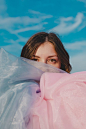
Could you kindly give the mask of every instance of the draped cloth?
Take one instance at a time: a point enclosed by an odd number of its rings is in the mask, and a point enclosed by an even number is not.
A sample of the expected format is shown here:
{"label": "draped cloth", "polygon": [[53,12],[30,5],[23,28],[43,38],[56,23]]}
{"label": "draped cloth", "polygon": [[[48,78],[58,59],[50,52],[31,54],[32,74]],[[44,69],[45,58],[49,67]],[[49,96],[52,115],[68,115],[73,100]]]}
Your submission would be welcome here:
{"label": "draped cloth", "polygon": [[23,58],[18,58],[1,49],[0,52],[0,129],[86,129],[86,72],[81,72],[70,74],[67,73],[59,69],[55,68],[52,66],[46,64],[40,63]]}
{"label": "draped cloth", "polygon": [[0,49],[0,129],[26,129],[27,125],[28,125],[29,119],[30,110],[32,106],[39,97],[41,93],[39,84],[41,76],[44,72],[60,72],[58,73],[63,72],[63,73],[65,72],[61,70],[53,67],[49,65],[32,61],[28,59],[17,57],[14,56],[4,50],[4,49]]}
{"label": "draped cloth", "polygon": [[40,97],[31,109],[31,112],[29,120],[29,124],[27,127],[27,129],[86,129],[86,72],[80,72],[72,74],[62,73],[44,73],[41,78],[40,85],[41,93]]}

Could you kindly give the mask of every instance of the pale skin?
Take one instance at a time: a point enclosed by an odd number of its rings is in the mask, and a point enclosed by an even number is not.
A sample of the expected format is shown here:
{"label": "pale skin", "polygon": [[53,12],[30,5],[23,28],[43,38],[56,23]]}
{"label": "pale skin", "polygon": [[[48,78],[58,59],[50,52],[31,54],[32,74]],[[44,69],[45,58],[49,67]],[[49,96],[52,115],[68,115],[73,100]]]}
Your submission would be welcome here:
{"label": "pale skin", "polygon": [[35,54],[33,55],[32,60],[33,60],[44,63],[49,64],[55,67],[60,68],[61,68],[61,63],[58,57],[58,54],[57,54],[53,45],[53,44],[47,41],[45,42],[39,46]]}

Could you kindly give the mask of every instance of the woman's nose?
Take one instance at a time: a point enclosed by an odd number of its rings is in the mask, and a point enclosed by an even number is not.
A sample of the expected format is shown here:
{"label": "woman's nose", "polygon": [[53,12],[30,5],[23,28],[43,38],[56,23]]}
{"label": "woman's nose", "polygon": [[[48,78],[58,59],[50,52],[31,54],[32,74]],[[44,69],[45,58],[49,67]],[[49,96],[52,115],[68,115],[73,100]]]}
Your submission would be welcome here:
{"label": "woman's nose", "polygon": [[41,59],[40,62],[44,63],[48,64],[47,63],[46,59]]}

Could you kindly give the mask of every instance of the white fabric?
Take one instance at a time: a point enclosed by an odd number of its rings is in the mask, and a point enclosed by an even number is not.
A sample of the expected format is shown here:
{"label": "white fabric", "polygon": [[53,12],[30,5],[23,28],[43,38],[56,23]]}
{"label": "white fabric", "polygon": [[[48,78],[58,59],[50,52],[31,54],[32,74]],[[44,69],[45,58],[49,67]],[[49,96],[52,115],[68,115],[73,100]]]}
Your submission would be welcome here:
{"label": "white fabric", "polygon": [[40,94],[39,84],[41,75],[45,72],[59,72],[63,73],[65,72],[61,70],[49,65],[32,61],[28,59],[17,57],[14,56],[2,49],[0,49],[0,129],[26,129],[26,125],[28,124],[29,120],[29,112],[31,107],[35,101],[36,100],[37,100],[41,93]]}

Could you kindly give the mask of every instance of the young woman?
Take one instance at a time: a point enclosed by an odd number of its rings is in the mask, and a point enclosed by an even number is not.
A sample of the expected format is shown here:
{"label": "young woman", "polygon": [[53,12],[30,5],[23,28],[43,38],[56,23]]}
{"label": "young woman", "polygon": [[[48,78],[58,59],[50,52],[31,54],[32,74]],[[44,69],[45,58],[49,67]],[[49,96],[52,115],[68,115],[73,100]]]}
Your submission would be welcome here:
{"label": "young woman", "polygon": [[11,56],[7,53],[2,50],[0,50],[0,72],[2,73],[0,77],[0,128],[5,129],[86,129],[86,72],[81,72],[70,74],[69,74],[71,70],[71,66],[69,62],[69,56],[63,45],[60,40],[54,33],[49,33],[41,32],[32,36],[27,42],[23,48],[21,54],[21,58],[20,58],[15,59],[11,54]]}
{"label": "young woman", "polygon": [[68,73],[45,73],[41,76],[40,83],[40,89],[41,93],[39,97],[34,104],[31,109],[27,124],[27,129],[75,129],[85,129],[86,127],[86,121],[85,123],[86,115],[86,102],[84,98],[86,98],[86,93],[85,95],[86,87],[86,72],[82,72],[73,74],[69,74],[72,68],[69,62],[69,56],[63,45],[60,40],[54,33],[49,33],[41,32],[32,36],[27,42],[23,48],[21,53],[21,57],[27,58],[35,61],[45,63],[51,65],[55,67],[63,70],[67,72]]}
{"label": "young woman", "polygon": [[69,56],[62,43],[60,39],[53,33],[40,32],[36,34],[31,37],[27,42],[23,48],[21,53],[21,57],[27,58],[33,60],[40,62],[46,63],[54,66],[55,67],[59,68],[69,73],[70,73],[72,67],[71,66],[69,60]]}

